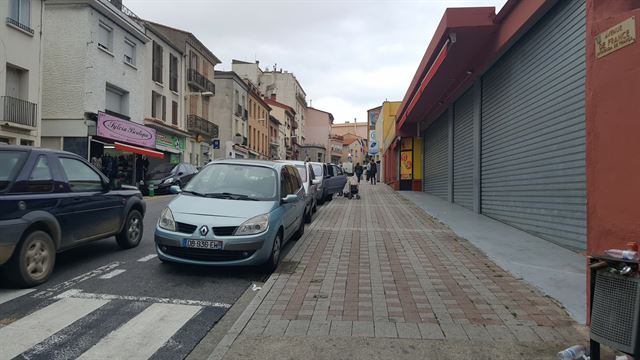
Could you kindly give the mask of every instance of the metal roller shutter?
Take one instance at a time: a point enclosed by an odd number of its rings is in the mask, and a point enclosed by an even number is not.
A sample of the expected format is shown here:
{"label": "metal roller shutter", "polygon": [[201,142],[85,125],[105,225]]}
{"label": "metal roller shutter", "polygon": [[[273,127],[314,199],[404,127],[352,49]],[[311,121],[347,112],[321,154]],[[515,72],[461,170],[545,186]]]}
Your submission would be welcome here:
{"label": "metal roller shutter", "polygon": [[454,202],[468,209],[473,209],[473,103],[473,93],[468,91],[454,104],[453,143],[453,198]]}
{"label": "metal roller shutter", "polygon": [[448,201],[448,187],[449,183],[448,174],[448,129],[447,114],[446,112],[441,116],[426,130],[425,142],[424,187],[424,191]]}
{"label": "metal roller shutter", "polygon": [[483,78],[481,191],[482,210],[484,214],[574,250],[585,249],[586,224],[585,145],[585,40],[585,0],[568,0],[559,2],[492,67]]}

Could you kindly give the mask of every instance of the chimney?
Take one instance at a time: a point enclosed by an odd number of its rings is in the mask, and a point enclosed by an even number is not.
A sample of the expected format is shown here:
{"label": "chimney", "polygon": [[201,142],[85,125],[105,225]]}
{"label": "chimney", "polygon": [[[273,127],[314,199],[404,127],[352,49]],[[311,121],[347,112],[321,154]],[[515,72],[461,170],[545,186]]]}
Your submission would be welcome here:
{"label": "chimney", "polygon": [[259,65],[259,61],[257,60],[255,61],[256,65]]}
{"label": "chimney", "polygon": [[272,93],[270,97],[271,97],[271,99],[275,101],[276,99],[276,94],[274,93]]}

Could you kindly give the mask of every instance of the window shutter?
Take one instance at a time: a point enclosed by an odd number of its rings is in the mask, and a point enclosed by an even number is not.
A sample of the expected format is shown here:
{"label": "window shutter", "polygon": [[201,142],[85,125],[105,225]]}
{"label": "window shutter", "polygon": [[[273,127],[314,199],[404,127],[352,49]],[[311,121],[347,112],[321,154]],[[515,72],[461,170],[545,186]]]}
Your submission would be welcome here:
{"label": "window shutter", "polygon": [[178,104],[176,101],[172,101],[172,124],[174,125],[178,125]]}
{"label": "window shutter", "polygon": [[166,119],[166,97],[164,96],[162,96],[162,120],[165,121]]}
{"label": "window shutter", "polygon": [[156,103],[155,94],[153,91],[151,94],[152,99],[151,104],[152,105],[151,114],[152,118],[156,118],[157,114]]}

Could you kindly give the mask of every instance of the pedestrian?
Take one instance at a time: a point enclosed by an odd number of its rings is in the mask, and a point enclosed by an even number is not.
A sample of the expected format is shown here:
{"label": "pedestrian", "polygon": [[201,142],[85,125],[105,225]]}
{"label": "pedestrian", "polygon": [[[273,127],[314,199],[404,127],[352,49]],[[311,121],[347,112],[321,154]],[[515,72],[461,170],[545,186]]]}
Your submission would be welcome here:
{"label": "pedestrian", "polygon": [[367,162],[366,167],[366,181],[369,182],[371,173],[371,166],[370,162]]}
{"label": "pedestrian", "polygon": [[360,183],[362,174],[363,172],[363,167],[359,164],[361,163],[357,163],[355,167],[355,172],[357,179],[358,183]]}
{"label": "pedestrian", "polygon": [[374,160],[372,159],[370,163],[370,175],[371,183],[372,185],[376,185],[376,180],[377,166]]}

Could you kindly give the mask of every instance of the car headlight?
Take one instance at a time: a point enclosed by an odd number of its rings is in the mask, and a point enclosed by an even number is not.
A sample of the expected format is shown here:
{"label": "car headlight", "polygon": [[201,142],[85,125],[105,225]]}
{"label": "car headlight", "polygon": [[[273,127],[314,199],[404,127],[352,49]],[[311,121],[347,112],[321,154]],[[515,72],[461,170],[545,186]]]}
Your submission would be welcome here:
{"label": "car headlight", "polygon": [[172,177],[169,178],[164,180],[163,183],[167,184],[168,183],[172,183],[174,180],[174,178]]}
{"label": "car headlight", "polygon": [[176,226],[173,215],[169,207],[166,207],[162,212],[158,221],[158,226],[163,229],[171,231],[176,231]]}
{"label": "car headlight", "polygon": [[263,214],[252,218],[246,221],[239,226],[235,231],[234,235],[250,235],[262,233],[268,230],[268,223],[269,219],[267,214]]}

